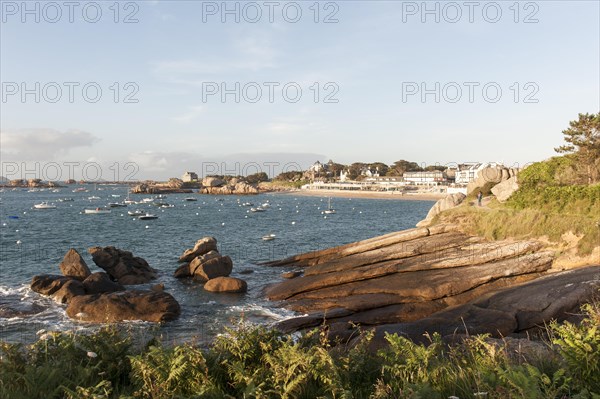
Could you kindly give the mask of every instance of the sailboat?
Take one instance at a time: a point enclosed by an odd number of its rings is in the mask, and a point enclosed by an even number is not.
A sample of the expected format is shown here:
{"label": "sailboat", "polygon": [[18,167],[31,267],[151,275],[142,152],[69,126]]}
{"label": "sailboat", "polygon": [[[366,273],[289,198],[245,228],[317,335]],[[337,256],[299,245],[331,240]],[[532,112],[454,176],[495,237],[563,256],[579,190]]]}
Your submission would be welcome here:
{"label": "sailboat", "polygon": [[329,197],[328,202],[328,209],[323,212],[323,213],[328,214],[334,214],[337,212],[331,206],[331,197]]}
{"label": "sailboat", "polygon": [[123,202],[128,205],[130,204],[134,204],[138,203],[130,198],[131,189],[129,186],[127,196],[125,200]]}

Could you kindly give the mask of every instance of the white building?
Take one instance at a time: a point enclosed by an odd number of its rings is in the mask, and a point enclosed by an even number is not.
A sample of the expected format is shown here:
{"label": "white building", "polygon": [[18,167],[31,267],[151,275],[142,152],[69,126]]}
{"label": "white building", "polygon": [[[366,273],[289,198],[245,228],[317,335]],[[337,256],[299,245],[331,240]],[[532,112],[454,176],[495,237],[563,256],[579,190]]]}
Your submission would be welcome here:
{"label": "white building", "polygon": [[192,172],[186,171],[182,176],[181,180],[184,182],[191,182],[198,181],[198,175],[194,172]]}
{"label": "white building", "polygon": [[441,183],[448,182],[443,172],[436,170],[433,171],[426,171],[404,172],[403,177],[404,181],[409,183],[418,184],[436,185]]}
{"label": "white building", "polygon": [[341,182],[345,182],[347,180],[348,172],[347,172],[343,170],[341,170],[340,173],[340,177],[339,181]]}
{"label": "white building", "polygon": [[324,170],[324,166],[320,161],[316,161],[314,164],[309,167],[307,171],[312,172],[317,174],[322,172]]}

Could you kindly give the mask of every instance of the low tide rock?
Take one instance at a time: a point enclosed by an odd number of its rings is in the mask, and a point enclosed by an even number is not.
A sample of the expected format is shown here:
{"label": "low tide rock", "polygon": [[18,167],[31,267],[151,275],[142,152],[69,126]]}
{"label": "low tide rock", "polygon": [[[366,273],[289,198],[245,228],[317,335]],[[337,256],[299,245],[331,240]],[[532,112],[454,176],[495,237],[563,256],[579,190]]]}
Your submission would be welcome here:
{"label": "low tide rock", "polygon": [[233,262],[229,256],[219,256],[199,263],[197,267],[194,269],[193,274],[194,278],[201,281],[206,281],[220,277],[226,277],[230,275],[232,271],[233,267]]}
{"label": "low tide rock", "polygon": [[247,291],[247,283],[243,280],[237,278],[229,277],[218,277],[205,282],[204,289],[211,292],[239,293],[243,293]]}
{"label": "low tide rock", "polygon": [[86,263],[77,250],[71,248],[66,254],[63,259],[63,260],[59,266],[61,271],[64,276],[71,277],[82,281],[90,275],[91,273]]}
{"label": "low tide rock", "polygon": [[86,293],[84,286],[82,282],[78,280],[73,279],[64,283],[59,290],[55,292],[52,296],[57,303],[67,303],[71,301],[75,297],[81,295],[85,295]]}
{"label": "low tide rock", "polygon": [[132,290],[105,294],[83,295],[72,298],[66,310],[68,317],[81,321],[98,323],[136,320],[154,322],[164,322],[176,319],[180,313],[180,305],[171,295],[165,292]]}
{"label": "low tide rock", "polygon": [[286,279],[290,279],[298,277],[302,275],[304,273],[301,271],[289,271],[281,274],[281,277]]}
{"label": "low tide rock", "polygon": [[217,251],[217,242],[216,238],[212,237],[205,237],[198,240],[195,244],[193,248],[185,250],[183,254],[179,257],[179,262],[191,262],[195,258],[202,255],[206,254],[211,251]]}
{"label": "low tide rock", "polygon": [[107,293],[121,291],[125,290],[124,286],[116,282],[112,281],[107,273],[103,272],[97,272],[92,274],[87,278],[83,281],[83,285],[87,294],[94,294]]}
{"label": "low tide rock", "polygon": [[156,270],[150,267],[148,263],[142,258],[133,256],[131,252],[118,249],[112,246],[106,247],[94,247],[87,250],[92,256],[93,260],[99,267],[103,269],[115,280],[124,285],[131,285],[147,283],[156,278]]}
{"label": "low tide rock", "polygon": [[30,286],[33,291],[43,295],[52,295],[62,287],[66,282],[71,280],[71,278],[59,275],[49,275],[46,274],[42,275],[37,275],[32,278],[32,281]]}

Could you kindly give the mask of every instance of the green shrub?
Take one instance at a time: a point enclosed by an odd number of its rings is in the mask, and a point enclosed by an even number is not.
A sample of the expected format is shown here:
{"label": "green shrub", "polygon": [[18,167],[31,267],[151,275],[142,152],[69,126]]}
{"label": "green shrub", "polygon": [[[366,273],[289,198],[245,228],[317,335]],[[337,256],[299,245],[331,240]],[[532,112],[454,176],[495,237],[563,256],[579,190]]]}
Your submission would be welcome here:
{"label": "green shrub", "polygon": [[332,347],[325,329],[315,330],[300,336],[286,335],[265,327],[242,324],[217,337],[208,350],[186,344],[168,347],[157,344],[147,346],[139,353],[134,353],[129,341],[116,329],[102,330],[98,333],[84,336],[71,333],[52,333],[30,346],[25,346],[0,342],[0,398],[87,398],[91,399],[126,398],[259,398],[264,399],[299,398],[381,399],[386,398],[445,399],[451,396],[462,398],[484,397],[488,399],[522,398],[535,399],[567,399],[600,398],[600,307],[597,303],[584,306],[585,318],[582,323],[551,323],[549,329],[553,345],[547,348],[552,354],[542,362],[529,362],[524,358],[511,356],[503,345],[491,341],[484,335],[468,337],[458,344],[446,345],[438,334],[431,335],[428,344],[418,344],[398,335],[387,335],[388,346],[376,352],[369,349],[373,332],[365,332],[348,346],[340,343]]}

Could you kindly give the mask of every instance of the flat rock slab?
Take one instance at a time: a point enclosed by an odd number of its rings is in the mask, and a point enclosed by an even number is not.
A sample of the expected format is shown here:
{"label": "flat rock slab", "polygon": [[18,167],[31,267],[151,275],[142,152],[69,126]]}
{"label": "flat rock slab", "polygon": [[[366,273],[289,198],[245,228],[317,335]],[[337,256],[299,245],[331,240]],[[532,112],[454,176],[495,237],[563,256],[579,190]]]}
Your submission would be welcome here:
{"label": "flat rock slab", "polygon": [[414,322],[380,325],[375,328],[375,335],[372,343],[374,347],[383,347],[386,343],[385,338],[386,333],[403,335],[415,341],[425,341],[423,334],[436,332],[444,336],[467,333],[472,334],[488,333],[495,337],[501,337],[539,327],[553,319],[559,321],[567,319],[574,313],[579,313],[582,304],[592,299],[597,292],[597,287],[600,282],[600,266],[590,266],[582,268],[548,275],[529,282],[486,295],[466,304],[446,309]]}
{"label": "flat rock slab", "polygon": [[99,323],[111,322],[130,321],[134,320],[154,322],[164,322],[176,319],[180,313],[180,305],[171,295],[166,292],[132,290],[105,294],[83,295],[72,298],[67,307],[66,312],[69,317],[79,321]]}

